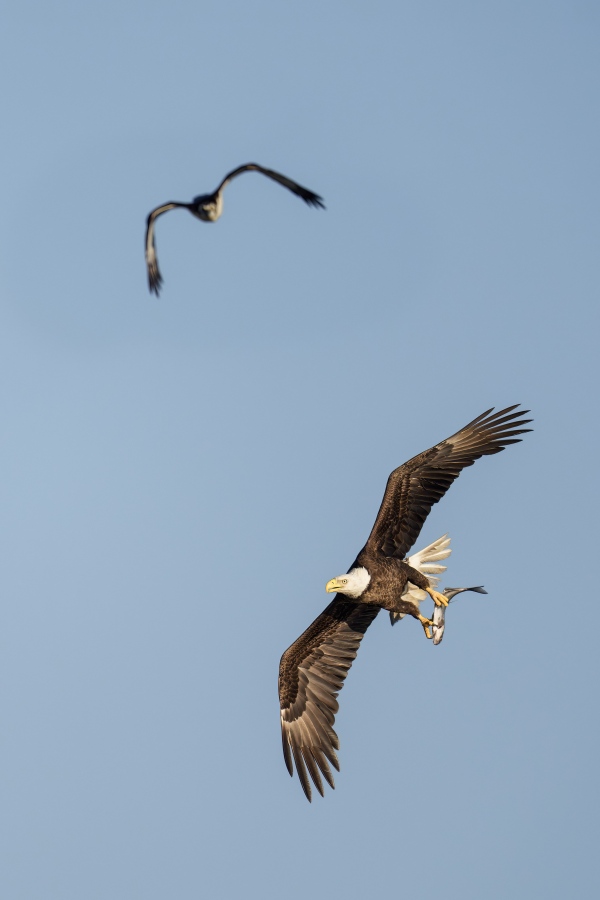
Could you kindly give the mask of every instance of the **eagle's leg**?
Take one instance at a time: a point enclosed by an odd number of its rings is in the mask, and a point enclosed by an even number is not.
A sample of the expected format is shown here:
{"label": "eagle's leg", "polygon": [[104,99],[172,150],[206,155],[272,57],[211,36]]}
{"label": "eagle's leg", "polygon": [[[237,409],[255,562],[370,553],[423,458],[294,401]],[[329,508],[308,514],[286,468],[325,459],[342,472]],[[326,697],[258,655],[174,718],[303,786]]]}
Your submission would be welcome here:
{"label": "eagle's leg", "polygon": [[418,614],[417,617],[424,629],[427,640],[432,638],[432,634],[429,626],[433,626],[433,621],[427,618],[420,614]]}
{"label": "eagle's leg", "polygon": [[431,597],[437,607],[438,606],[447,607],[449,602],[448,598],[443,594],[429,587],[425,588],[425,590]]}

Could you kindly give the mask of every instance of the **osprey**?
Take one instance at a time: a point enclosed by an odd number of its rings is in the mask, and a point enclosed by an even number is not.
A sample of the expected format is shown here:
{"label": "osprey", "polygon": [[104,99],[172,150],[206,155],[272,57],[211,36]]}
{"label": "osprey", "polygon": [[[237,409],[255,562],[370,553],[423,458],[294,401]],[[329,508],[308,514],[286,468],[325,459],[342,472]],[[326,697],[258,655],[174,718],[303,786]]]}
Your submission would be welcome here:
{"label": "osprey", "polygon": [[237,176],[246,171],[257,171],[282,185],[300,197],[310,206],[325,208],[322,198],[318,195],[276,171],[266,168],[254,163],[248,163],[237,168],[228,174],[212,194],[199,195],[190,203],[171,201],[156,208],[147,216],[147,224],[145,246],[145,252],[148,275],[149,289],[158,296],[163,281],[158,266],[154,236],[154,222],[160,215],[174,208],[184,208],[197,218],[207,222],[214,222],[221,216],[223,209],[223,192],[226,185]]}
{"label": "osprey", "polygon": [[[455,434],[405,463],[391,473],[377,517],[367,542],[348,571],[326,583],[326,592],[337,594],[331,603],[284,653],[280,661],[279,688],[283,752],[290,776],[294,771],[294,762],[305,796],[311,801],[310,777],[323,796],[321,774],[333,789],[334,783],[329,763],[338,771],[339,740],[333,726],[338,706],[337,695],[355,658],[364,634],[381,609],[389,610],[392,620],[409,614],[420,622],[428,639],[432,637],[431,626],[444,623],[438,618],[435,623],[421,614],[415,589],[429,595],[437,607],[447,607],[449,597],[435,590],[422,557],[405,558],[416,540],[433,505],[440,500],[463,469],[482,456],[494,454],[522,439],[516,436],[532,430],[524,427],[532,420],[522,418],[528,410],[516,411],[518,404],[494,413],[491,407]],[[438,544],[437,552],[444,554],[443,537],[426,551]]]}

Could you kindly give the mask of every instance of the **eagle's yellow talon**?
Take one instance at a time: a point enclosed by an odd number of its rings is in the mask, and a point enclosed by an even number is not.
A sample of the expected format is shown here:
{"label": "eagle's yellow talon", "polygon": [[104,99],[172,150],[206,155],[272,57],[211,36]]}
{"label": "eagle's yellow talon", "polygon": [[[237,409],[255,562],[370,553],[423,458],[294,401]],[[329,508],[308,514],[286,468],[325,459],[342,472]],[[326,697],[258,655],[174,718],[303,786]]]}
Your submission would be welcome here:
{"label": "eagle's yellow talon", "polygon": [[419,614],[418,618],[422,625],[424,629],[425,633],[427,639],[432,639],[432,634],[429,626],[433,626],[433,621]]}
{"label": "eagle's yellow talon", "polygon": [[447,607],[449,602],[448,598],[443,594],[431,588],[425,588],[426,592],[430,595],[434,602],[435,606],[440,606]]}

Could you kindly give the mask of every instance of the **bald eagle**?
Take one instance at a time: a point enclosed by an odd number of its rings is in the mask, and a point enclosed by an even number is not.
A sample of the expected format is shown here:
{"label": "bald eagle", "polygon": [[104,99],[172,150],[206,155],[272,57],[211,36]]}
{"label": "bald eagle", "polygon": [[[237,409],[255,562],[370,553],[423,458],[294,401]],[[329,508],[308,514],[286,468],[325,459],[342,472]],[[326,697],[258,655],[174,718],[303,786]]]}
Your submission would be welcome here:
{"label": "bald eagle", "polygon": [[266,168],[254,163],[249,163],[240,166],[227,174],[213,193],[196,196],[191,203],[172,201],[157,207],[148,215],[145,244],[145,253],[150,291],[158,296],[163,280],[158,266],[154,235],[154,223],[159,216],[174,208],[186,209],[197,218],[206,222],[214,222],[221,217],[223,209],[223,191],[228,183],[243,172],[256,171],[261,173],[285,187],[305,201],[309,206],[324,208],[323,198],[276,171]]}
{"label": "bald eagle", "polygon": [[411,593],[415,588],[430,595],[436,607],[447,607],[449,597],[435,590],[429,577],[406,557],[418,536],[433,505],[440,500],[463,469],[482,456],[494,454],[522,439],[516,436],[532,430],[524,427],[532,420],[522,418],[529,410],[516,411],[518,404],[495,413],[491,407],[455,434],[405,463],[391,473],[377,517],[367,542],[348,571],[326,583],[326,592],[337,594],[331,603],[284,653],[280,661],[279,688],[283,752],[288,772],[293,775],[295,765],[304,793],[310,802],[312,794],[310,779],[323,796],[322,776],[333,789],[334,781],[329,764],[339,771],[337,753],[339,741],[333,726],[338,706],[337,695],[355,658],[364,634],[382,608],[395,616],[410,615],[420,622],[428,639],[435,621],[420,614],[418,598]]}

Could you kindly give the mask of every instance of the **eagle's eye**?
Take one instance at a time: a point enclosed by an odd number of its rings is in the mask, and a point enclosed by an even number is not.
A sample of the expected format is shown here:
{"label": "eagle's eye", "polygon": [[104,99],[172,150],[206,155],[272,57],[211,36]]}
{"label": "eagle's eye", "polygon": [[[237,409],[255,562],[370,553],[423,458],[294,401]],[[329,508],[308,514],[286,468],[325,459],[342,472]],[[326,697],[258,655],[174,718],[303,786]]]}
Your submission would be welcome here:
{"label": "eagle's eye", "polygon": [[348,579],[346,578],[342,579],[342,581],[344,585],[348,583]]}

